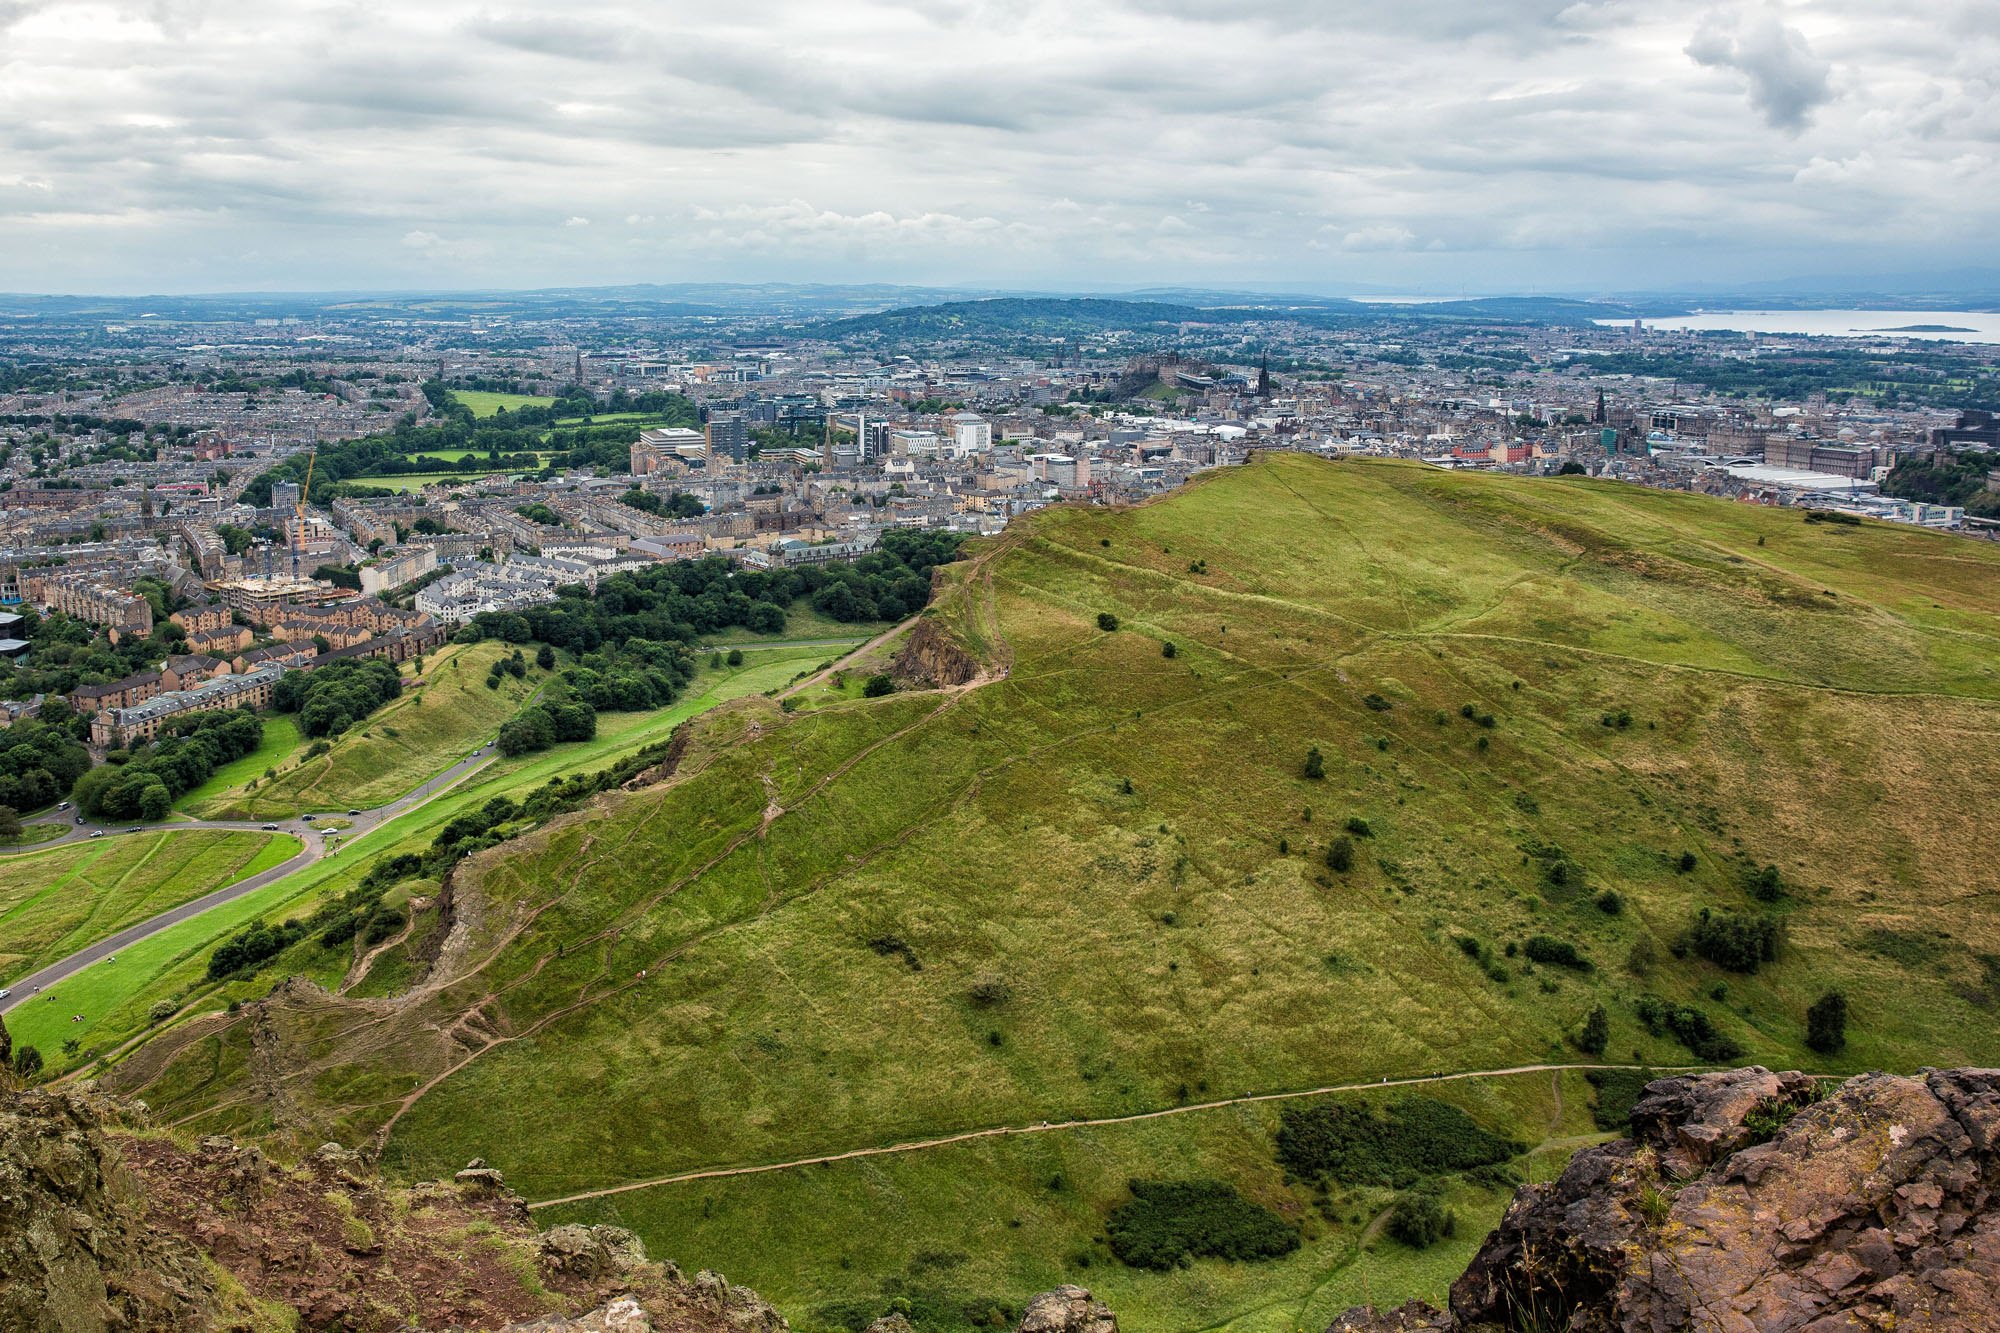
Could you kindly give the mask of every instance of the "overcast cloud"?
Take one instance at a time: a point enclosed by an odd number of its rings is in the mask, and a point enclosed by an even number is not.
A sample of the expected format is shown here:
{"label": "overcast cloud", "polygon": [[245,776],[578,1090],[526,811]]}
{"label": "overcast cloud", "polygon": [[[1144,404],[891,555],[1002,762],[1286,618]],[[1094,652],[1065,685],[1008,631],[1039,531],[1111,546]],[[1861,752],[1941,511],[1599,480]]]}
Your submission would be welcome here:
{"label": "overcast cloud", "polygon": [[91,291],[444,287],[760,279],[1114,287],[1156,283],[1282,282],[1331,291],[1350,281],[1430,290],[1571,289],[2000,262],[2000,212],[1990,204],[2000,146],[2000,35],[1991,0],[1828,0],[1720,5],[1662,0],[1149,0],[929,0],[733,0],[732,4],[303,0],[0,0],[0,289]]}

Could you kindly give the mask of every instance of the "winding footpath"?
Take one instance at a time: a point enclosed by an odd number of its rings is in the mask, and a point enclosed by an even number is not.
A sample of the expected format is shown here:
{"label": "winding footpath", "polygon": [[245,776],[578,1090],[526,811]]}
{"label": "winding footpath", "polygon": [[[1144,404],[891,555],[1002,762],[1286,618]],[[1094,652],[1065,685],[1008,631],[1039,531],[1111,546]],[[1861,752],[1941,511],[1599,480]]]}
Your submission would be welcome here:
{"label": "winding footpath", "polygon": [[[60,960],[8,984],[11,993],[0,999],[1,1015],[49,987],[145,939],[310,867],[328,854],[325,834],[310,822],[295,818],[274,822],[277,830],[300,838],[303,845],[297,854],[279,865],[217,889],[119,931]],[[349,820],[349,827],[341,832],[342,839],[350,841],[429,801],[493,760],[493,756],[484,746],[393,801],[352,816],[330,816]],[[161,825],[133,827],[132,831],[178,832],[191,830],[266,831],[273,822],[178,819]],[[89,839],[99,826],[74,824],[63,837],[22,847],[18,854],[35,853]],[[74,818],[66,812],[58,818]]]}
{"label": "winding footpath", "polygon": [[858,1159],[911,1153],[988,1139],[1128,1124],[1252,1104],[1309,1098],[1333,1094],[1487,1078],[1574,1071],[1649,1069],[1662,1074],[1699,1070],[1705,1066],[1644,1066],[1629,1064],[1555,1064],[1551,1063],[1422,1075],[1323,1086],[1309,1089],[1251,1094],[1117,1116],[992,1127],[935,1138],[894,1143],[774,1163],[690,1171],[581,1192],[526,1204],[533,1211],[680,1183],[770,1173]]}

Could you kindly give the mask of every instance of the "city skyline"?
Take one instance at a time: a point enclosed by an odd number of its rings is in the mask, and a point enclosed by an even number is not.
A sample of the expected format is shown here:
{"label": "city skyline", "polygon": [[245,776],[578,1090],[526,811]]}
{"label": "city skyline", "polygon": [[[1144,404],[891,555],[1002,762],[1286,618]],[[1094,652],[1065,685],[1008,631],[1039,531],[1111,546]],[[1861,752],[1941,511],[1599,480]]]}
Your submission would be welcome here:
{"label": "city skyline", "polygon": [[719,19],[682,7],[445,3],[402,14],[377,5],[12,2],[0,5],[0,290],[87,292],[520,288],[715,279],[1113,290],[1157,283],[1295,285],[1304,290],[1629,290],[1818,273],[1874,273],[1975,264],[2000,249],[2000,231],[1973,188],[1996,164],[1995,39],[1974,4],[1657,4],[1531,0],[1368,7],[1265,0],[1229,7],[1102,5],[1083,15],[1034,1],[906,6],[752,0]]}

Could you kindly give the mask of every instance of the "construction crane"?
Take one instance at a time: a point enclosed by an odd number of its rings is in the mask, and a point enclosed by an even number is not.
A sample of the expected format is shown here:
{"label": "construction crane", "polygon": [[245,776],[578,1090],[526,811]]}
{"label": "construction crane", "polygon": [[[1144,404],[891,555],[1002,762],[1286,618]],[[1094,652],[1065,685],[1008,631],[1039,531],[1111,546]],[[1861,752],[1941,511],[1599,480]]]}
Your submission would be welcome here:
{"label": "construction crane", "polygon": [[316,438],[309,446],[307,473],[296,500],[291,544],[292,566],[292,577],[295,582],[301,578],[300,559],[305,541],[306,523],[306,511],[314,465],[316,461]]}

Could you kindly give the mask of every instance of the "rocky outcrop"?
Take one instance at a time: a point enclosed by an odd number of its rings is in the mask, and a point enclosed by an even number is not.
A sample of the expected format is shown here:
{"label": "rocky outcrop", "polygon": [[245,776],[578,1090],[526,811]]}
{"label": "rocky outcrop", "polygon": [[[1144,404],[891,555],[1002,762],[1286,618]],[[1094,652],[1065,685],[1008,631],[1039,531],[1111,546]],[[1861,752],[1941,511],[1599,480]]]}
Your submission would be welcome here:
{"label": "rocky outcrop", "polygon": [[979,662],[929,614],[919,618],[906,641],[893,659],[891,673],[899,681],[932,688],[965,685],[979,675]]}
{"label": "rocky outcrop", "polygon": [[636,1235],[617,1227],[569,1225],[539,1234],[499,1172],[475,1161],[453,1181],[396,1188],[379,1180],[358,1153],[327,1143],[292,1166],[219,1135],[191,1141],[145,1127],[143,1107],[98,1096],[81,1090],[0,1094],[0,1328],[10,1333],[159,1333],[267,1326],[273,1306],[294,1312],[301,1329],[373,1333],[414,1329],[459,1333],[507,1328],[572,1333],[784,1333],[786,1322],[755,1294],[706,1271],[689,1280],[673,1265],[650,1261]]}
{"label": "rocky outcrop", "polygon": [[1094,1300],[1091,1291],[1072,1285],[1065,1285],[1035,1297],[1026,1308],[1016,1333],[1117,1333],[1116,1319],[1109,1307]]}
{"label": "rocky outcrop", "polygon": [[1828,1095],[1808,1076],[1750,1069],[1658,1080],[1631,1111],[1632,1138],[1579,1153],[1558,1180],[1524,1188],[1451,1291],[1448,1312],[1415,1303],[1395,1311],[1351,1310],[1331,1326],[1338,1333],[1466,1333],[1489,1326],[1564,1329],[1582,1333],[1636,1333],[1699,1328],[1731,1333],[1810,1333],[1878,1329],[1965,1333],[2000,1327],[2000,1070],[1958,1070],[1907,1077],[1872,1074],[1852,1078]]}

